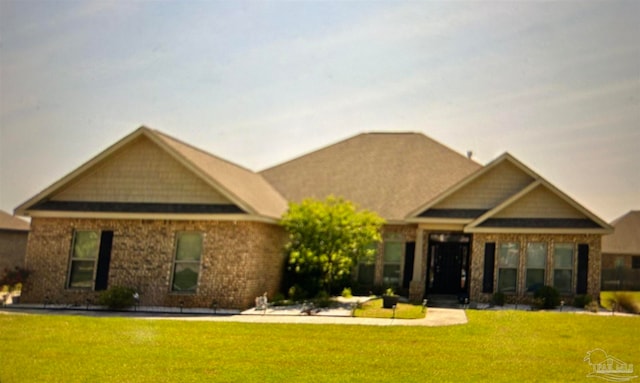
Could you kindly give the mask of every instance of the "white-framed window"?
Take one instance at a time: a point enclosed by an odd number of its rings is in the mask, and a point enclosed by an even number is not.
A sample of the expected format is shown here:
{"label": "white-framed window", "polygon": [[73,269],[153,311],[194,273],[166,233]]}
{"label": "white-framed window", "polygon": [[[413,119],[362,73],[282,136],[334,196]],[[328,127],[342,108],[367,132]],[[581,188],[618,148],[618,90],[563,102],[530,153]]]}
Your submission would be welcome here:
{"label": "white-framed window", "polygon": [[67,284],[67,288],[88,289],[93,289],[94,285],[96,266],[100,249],[100,231],[79,230],[74,232],[71,249],[70,262]]}
{"label": "white-framed window", "polygon": [[172,277],[171,290],[175,292],[195,292],[197,288],[201,262],[203,246],[203,236],[201,232],[180,232],[176,234],[175,258]]}
{"label": "white-framed window", "polygon": [[399,286],[401,281],[401,270],[404,246],[404,242],[392,241],[384,241],[383,268],[383,282],[384,286]]}
{"label": "white-framed window", "polygon": [[547,244],[543,242],[533,242],[527,243],[526,262],[526,291],[531,292],[545,285],[545,275],[547,252]]}
{"label": "white-framed window", "polygon": [[556,243],[554,246],[554,266],[553,285],[560,293],[569,293],[572,291],[572,287],[574,263],[574,243]]}
{"label": "white-framed window", "polygon": [[507,242],[500,244],[498,256],[498,291],[506,293],[516,293],[517,291],[518,272],[520,245],[516,242]]}

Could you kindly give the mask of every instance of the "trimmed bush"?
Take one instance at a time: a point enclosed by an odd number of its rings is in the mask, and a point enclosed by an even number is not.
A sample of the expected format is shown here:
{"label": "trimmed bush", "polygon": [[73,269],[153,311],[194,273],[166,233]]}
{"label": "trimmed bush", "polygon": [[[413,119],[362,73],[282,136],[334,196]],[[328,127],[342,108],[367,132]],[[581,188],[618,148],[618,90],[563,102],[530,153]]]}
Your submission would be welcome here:
{"label": "trimmed bush", "polygon": [[98,303],[103,306],[106,306],[110,309],[115,310],[129,308],[135,304],[134,293],[135,295],[135,290],[131,288],[119,286],[114,286],[105,291],[99,296]]}
{"label": "trimmed bush", "polygon": [[353,296],[351,288],[345,287],[342,291],[341,295],[345,298],[351,298]]}
{"label": "trimmed bush", "polygon": [[497,306],[503,306],[505,303],[505,294],[502,292],[497,292],[493,294],[492,303]]}
{"label": "trimmed bush", "polygon": [[574,298],[573,306],[579,308],[584,308],[592,302],[592,297],[589,295],[579,295]]}
{"label": "trimmed bush", "polygon": [[313,302],[317,308],[326,308],[330,307],[333,303],[333,302],[331,298],[327,292],[321,291],[313,300]]}
{"label": "trimmed bush", "polygon": [[536,290],[534,294],[534,298],[543,300],[542,305],[542,309],[553,309],[557,307],[560,303],[560,296],[557,290],[550,286],[544,286]]}

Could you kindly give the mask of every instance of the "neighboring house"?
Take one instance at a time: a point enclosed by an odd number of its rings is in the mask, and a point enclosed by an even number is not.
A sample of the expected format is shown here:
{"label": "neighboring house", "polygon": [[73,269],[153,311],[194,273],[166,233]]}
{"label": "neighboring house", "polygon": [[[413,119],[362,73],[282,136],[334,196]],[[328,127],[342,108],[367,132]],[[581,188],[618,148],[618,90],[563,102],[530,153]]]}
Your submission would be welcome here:
{"label": "neighboring house", "polygon": [[142,127],[16,209],[16,213],[32,216],[32,229],[27,256],[27,266],[35,272],[23,291],[22,302],[82,303],[95,299],[99,291],[114,285],[134,286],[141,294],[141,305],[206,307],[215,302],[219,307],[240,308],[251,306],[255,297],[265,292],[272,296],[280,286],[284,262],[282,249],[287,237],[277,222],[286,209],[286,201],[299,201],[308,197],[341,196],[381,215],[387,222],[374,264],[360,264],[354,274],[360,287],[393,287],[417,301],[434,294],[469,296],[472,301],[488,301],[495,291],[525,297],[542,284],[555,286],[565,296],[600,292],[601,236],[611,232],[611,227],[507,153],[484,167],[419,133],[364,133],[256,174],[153,130]]}
{"label": "neighboring house", "polygon": [[5,269],[13,269],[16,267],[24,267],[28,236],[30,228],[29,223],[19,218],[13,216],[3,211],[0,211],[0,277],[3,274]]}
{"label": "neighboring house", "polygon": [[626,214],[613,221],[611,224],[615,230],[613,234],[604,236],[602,240],[602,284],[601,288],[604,290],[640,290],[640,211],[631,211]]}

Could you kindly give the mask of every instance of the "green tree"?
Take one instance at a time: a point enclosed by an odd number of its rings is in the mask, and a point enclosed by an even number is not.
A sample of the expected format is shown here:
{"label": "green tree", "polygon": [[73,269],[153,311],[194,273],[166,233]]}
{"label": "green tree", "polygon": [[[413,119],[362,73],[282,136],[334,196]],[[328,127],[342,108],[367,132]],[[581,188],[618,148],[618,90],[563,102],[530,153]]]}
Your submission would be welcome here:
{"label": "green tree", "polygon": [[280,222],[289,234],[289,240],[286,246],[288,258],[288,270],[295,273],[294,280],[305,281],[307,288],[316,288],[316,292],[322,290],[330,293],[334,281],[348,276],[358,260],[375,255],[375,250],[371,245],[381,241],[380,229],[384,223],[383,219],[373,212],[357,209],[354,204],[341,198],[331,196],[323,201],[307,199],[300,203],[290,203],[288,210]]}

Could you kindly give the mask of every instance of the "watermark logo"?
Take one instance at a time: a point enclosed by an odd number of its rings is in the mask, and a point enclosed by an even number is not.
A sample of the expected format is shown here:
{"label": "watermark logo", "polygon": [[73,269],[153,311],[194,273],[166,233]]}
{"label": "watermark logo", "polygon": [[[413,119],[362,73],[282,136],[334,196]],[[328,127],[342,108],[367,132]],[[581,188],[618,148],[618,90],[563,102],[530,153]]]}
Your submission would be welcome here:
{"label": "watermark logo", "polygon": [[598,348],[588,351],[584,359],[590,366],[592,370],[586,377],[593,377],[600,378],[607,381],[618,382],[625,382],[636,378],[639,376],[632,374],[634,373],[633,364],[628,364],[613,356],[608,354],[603,349]]}

